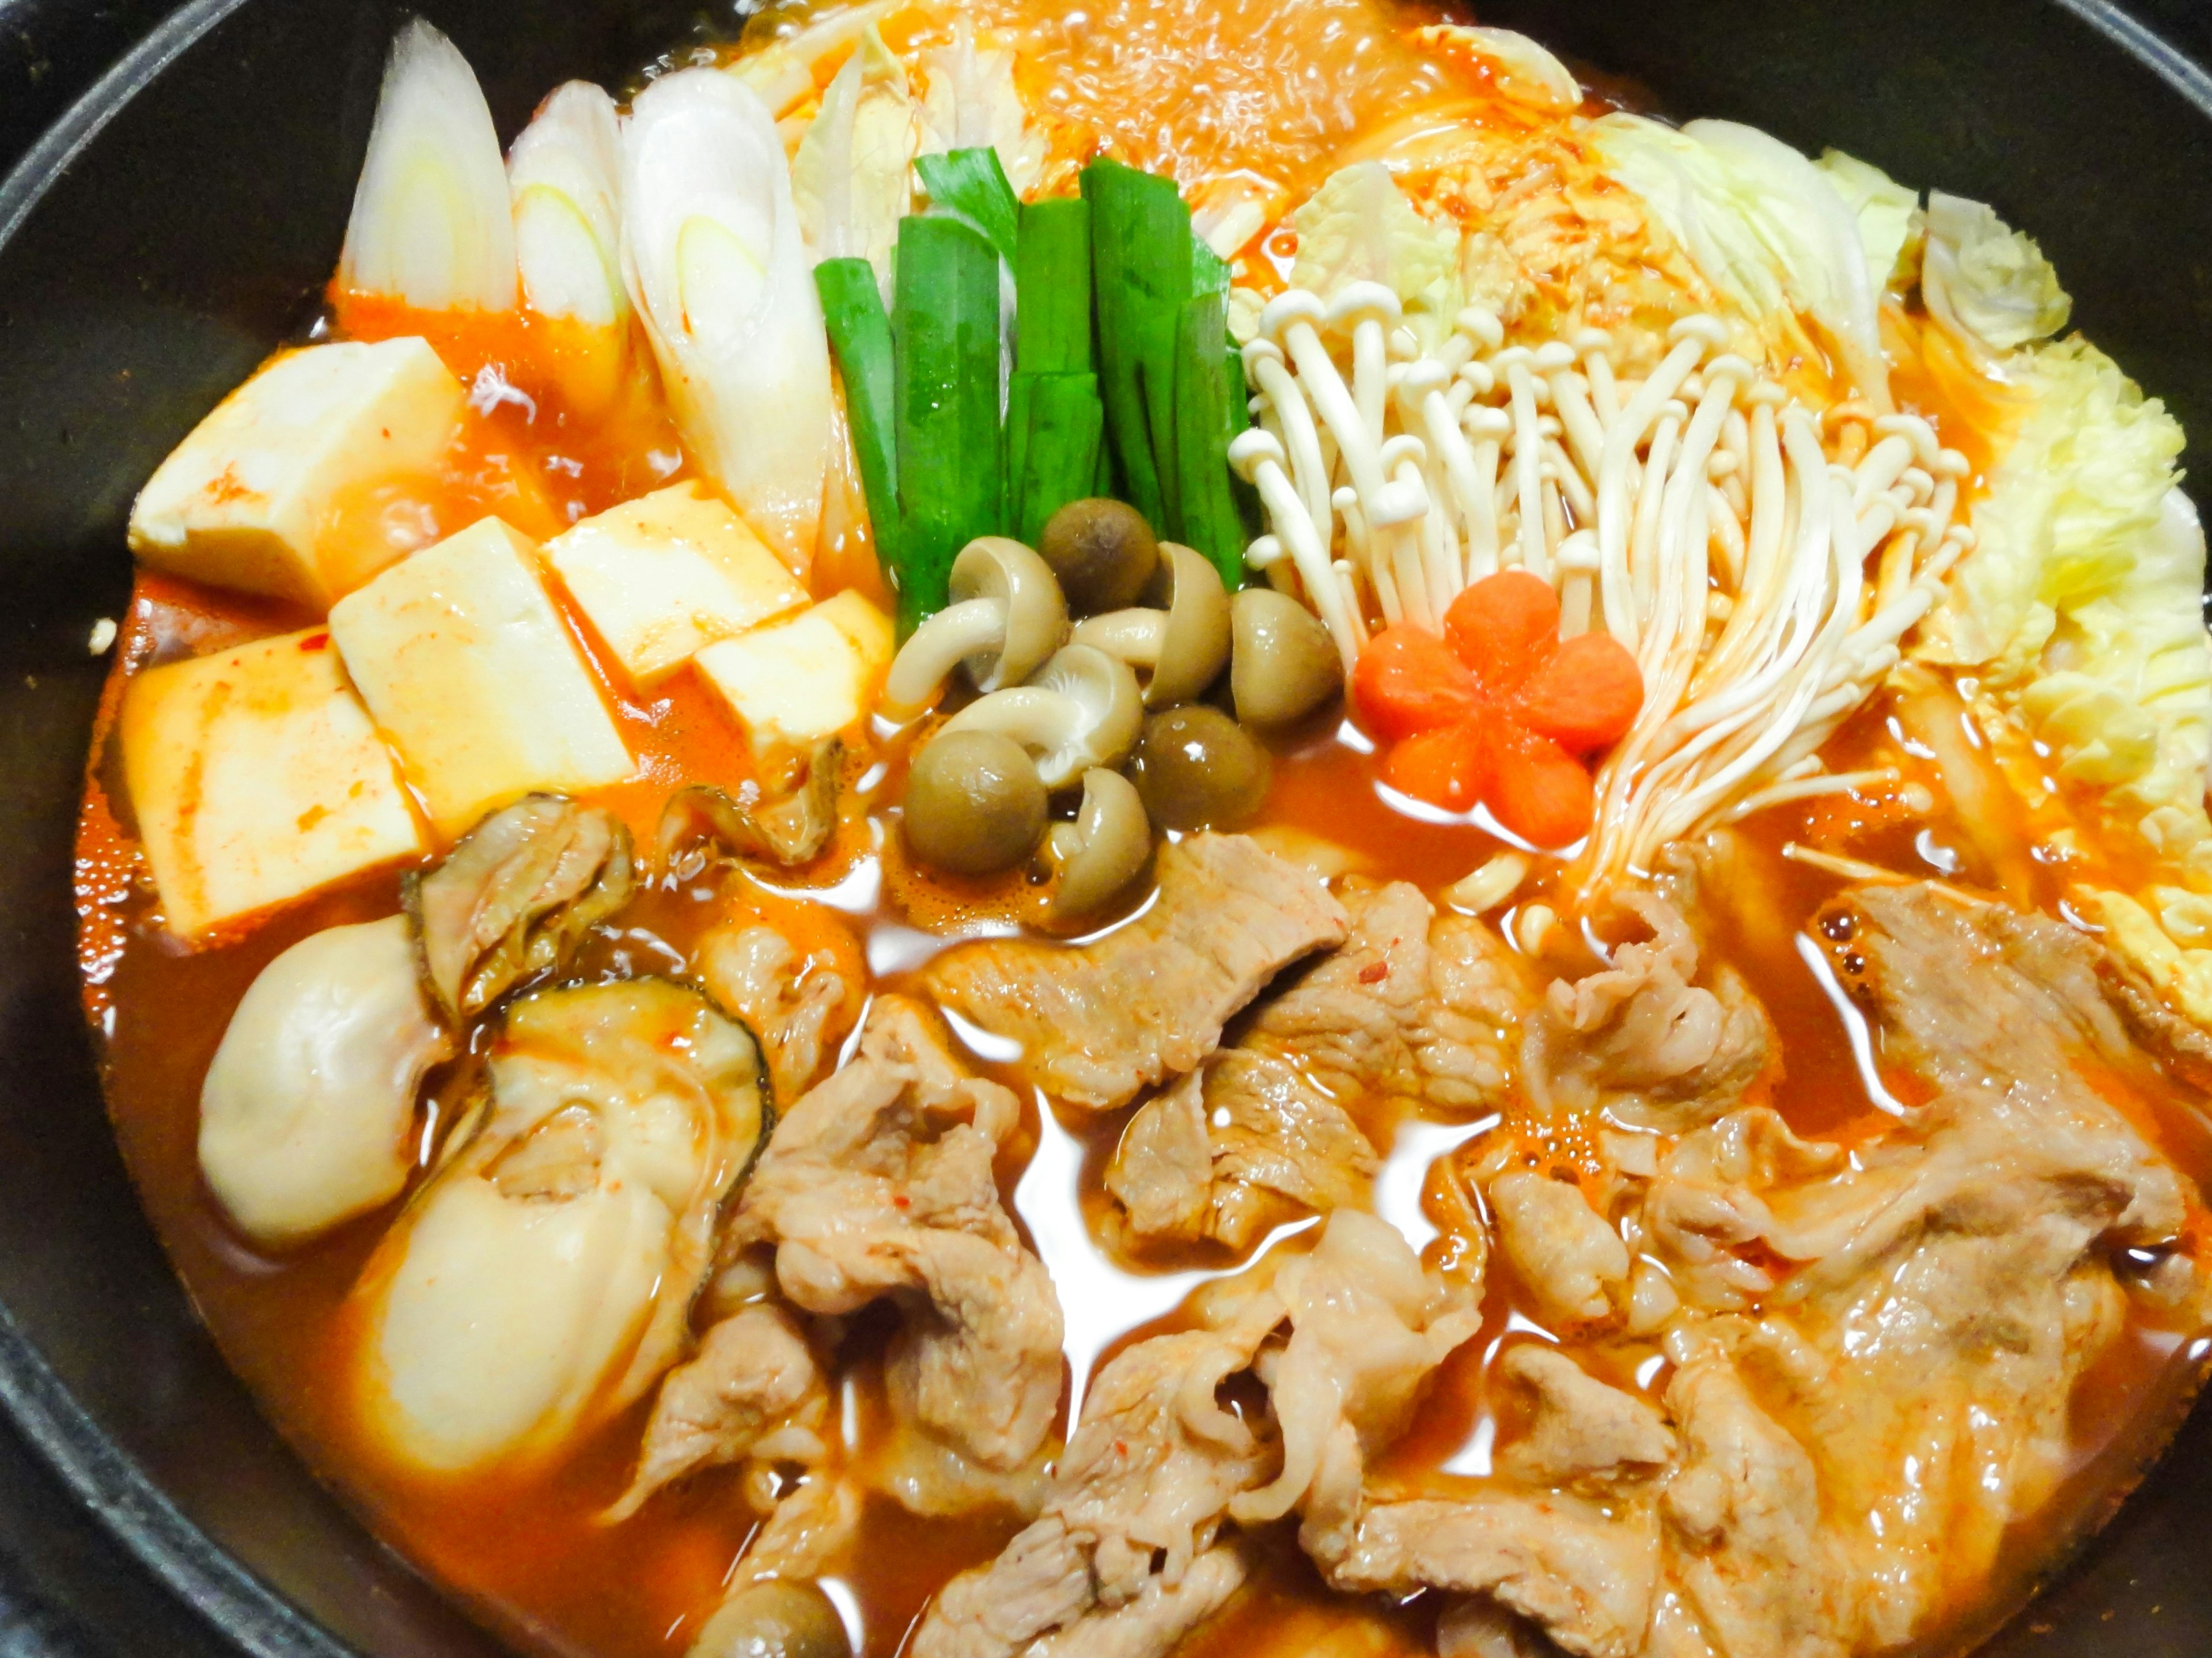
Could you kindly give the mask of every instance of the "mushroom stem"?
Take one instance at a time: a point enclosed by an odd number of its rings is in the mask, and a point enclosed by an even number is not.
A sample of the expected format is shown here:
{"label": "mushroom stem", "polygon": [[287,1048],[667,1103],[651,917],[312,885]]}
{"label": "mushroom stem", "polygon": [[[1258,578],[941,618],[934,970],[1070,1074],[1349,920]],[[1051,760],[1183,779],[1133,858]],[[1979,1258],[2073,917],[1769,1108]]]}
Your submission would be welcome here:
{"label": "mushroom stem", "polygon": [[902,721],[921,713],[959,663],[972,653],[1000,652],[1006,642],[1007,607],[1001,599],[977,598],[945,606],[922,623],[899,650],[887,675],[881,702],[882,712],[890,718]]}

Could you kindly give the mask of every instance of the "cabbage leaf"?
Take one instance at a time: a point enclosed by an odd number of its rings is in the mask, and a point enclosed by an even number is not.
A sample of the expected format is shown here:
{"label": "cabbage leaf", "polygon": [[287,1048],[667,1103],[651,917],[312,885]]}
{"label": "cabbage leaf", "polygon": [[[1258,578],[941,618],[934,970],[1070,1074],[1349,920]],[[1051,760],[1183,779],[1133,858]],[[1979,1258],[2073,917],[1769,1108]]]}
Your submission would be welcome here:
{"label": "cabbage leaf", "polygon": [[1788,313],[1800,313],[1820,329],[1858,391],[1885,408],[1888,403],[1887,367],[1881,351],[1879,319],[1880,283],[1871,276],[1866,234],[1832,174],[1768,134],[1734,123],[1704,119],[1677,130],[1643,117],[1616,112],[1591,123],[1589,131],[1610,175],[1644,201],[1653,216],[1685,250],[1707,283],[1771,338]]}
{"label": "cabbage leaf", "polygon": [[1949,331],[1984,357],[1997,355],[2051,337],[2065,325],[2072,303],[2034,240],[2008,227],[1988,205],[1936,191],[1929,196],[1922,293],[1929,312]]}
{"label": "cabbage leaf", "polygon": [[912,162],[921,141],[920,116],[904,69],[872,24],[823,93],[819,110],[802,137],[792,161],[792,194],[806,246],[816,260],[848,257],[866,258],[875,270],[879,284],[888,284],[899,221],[912,203]]}
{"label": "cabbage leaf", "polygon": [[1366,161],[1341,168],[1289,217],[1297,237],[1297,252],[1290,282],[1328,299],[1355,282],[1376,282],[1394,289],[1404,307],[1406,321],[1426,350],[1435,351],[1448,336],[1463,301],[1459,280],[1460,234],[1455,227],[1431,222],[1415,209],[1380,161]]}
{"label": "cabbage leaf", "polygon": [[2057,776],[2086,792],[2108,827],[2131,831],[2167,876],[2136,896],[2099,894],[2113,944],[2202,1021],[2212,1018],[2212,840],[2204,794],[2212,756],[2212,650],[2201,613],[2206,542],[2195,507],[2179,487],[2182,428],[2157,400],[2147,399],[2108,357],[2079,337],[2015,355],[2006,367],[2030,401],[1972,515],[1978,544],[1958,564],[1943,603],[1923,627],[1922,655],[1981,671],[1987,691],[2017,716]]}
{"label": "cabbage leaf", "polygon": [[1924,227],[1917,192],[1894,181],[1881,170],[1844,152],[1831,149],[1824,153],[1814,165],[1829,179],[1855,217],[1866,259],[1869,277],[1878,297],[1887,290],[1908,288],[1917,278]]}
{"label": "cabbage leaf", "polygon": [[927,52],[922,59],[921,151],[936,151],[988,147],[994,149],[1017,195],[1026,199],[1042,181],[1048,147],[1041,133],[1030,131],[1013,75],[1014,53],[1003,46],[977,46],[966,19],[958,20],[951,44]]}

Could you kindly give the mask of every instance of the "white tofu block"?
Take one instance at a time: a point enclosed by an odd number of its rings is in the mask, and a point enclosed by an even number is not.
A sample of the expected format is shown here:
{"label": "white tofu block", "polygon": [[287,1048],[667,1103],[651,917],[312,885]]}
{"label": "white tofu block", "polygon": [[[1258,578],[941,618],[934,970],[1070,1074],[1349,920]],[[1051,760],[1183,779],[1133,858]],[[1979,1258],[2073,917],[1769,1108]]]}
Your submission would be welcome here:
{"label": "white tofu block", "polygon": [[329,626],[355,683],[444,836],[459,836],[489,811],[535,791],[573,793],[626,780],[635,768],[589,667],[544,589],[537,568],[535,544],[501,519],[489,518],[403,561],[332,607]]}
{"label": "white tofu block", "polygon": [[842,730],[867,714],[895,651],[895,636],[891,620],[856,593],[847,591],[791,618],[707,647],[696,658],[697,667],[744,724],[752,742],[804,746]]}
{"label": "white tofu block", "polygon": [[228,396],[162,463],[136,499],[129,526],[131,549],[146,563],[204,582],[285,598],[322,610],[406,552],[408,543],[393,541],[379,500],[389,489],[434,479],[464,408],[465,391],[424,339],[411,337],[368,343],[342,341],[281,355]]}
{"label": "white tofu block", "polygon": [[706,647],[802,608],[809,597],[802,586],[733,510],[690,482],[675,485],[581,521],[544,546],[544,556],[635,686],[649,688]]}
{"label": "white tofu block", "polygon": [[327,630],[318,628],[148,670],[129,682],[118,726],[126,784],[169,928],[186,937],[299,896],[354,872],[423,850],[422,835],[387,750],[347,681]]}

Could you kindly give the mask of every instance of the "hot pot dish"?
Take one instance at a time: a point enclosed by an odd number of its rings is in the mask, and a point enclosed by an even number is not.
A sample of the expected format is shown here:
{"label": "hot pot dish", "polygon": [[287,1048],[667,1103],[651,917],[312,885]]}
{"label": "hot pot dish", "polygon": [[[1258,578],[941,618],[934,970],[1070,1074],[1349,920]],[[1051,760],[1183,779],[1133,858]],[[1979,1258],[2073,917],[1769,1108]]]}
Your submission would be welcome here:
{"label": "hot pot dish", "polygon": [[379,1533],[520,1647],[551,1653],[807,1657],[1830,1658],[1960,1652],[1994,1626],[2155,1452],[2205,1357],[2212,1053],[2212,659],[2178,423],[2077,333],[2060,275],[1990,208],[1723,121],[1663,119],[1522,36],[1366,0],[1115,0],[1094,14],[1020,0],[869,0],[770,12],[620,87],[558,86],[504,151],[470,64],[425,22],[395,38],[340,262],[313,327],[228,396],[143,483],[130,522],[137,571],[85,788],[77,862],[83,985],[124,1153],[196,1304],[269,1415]]}

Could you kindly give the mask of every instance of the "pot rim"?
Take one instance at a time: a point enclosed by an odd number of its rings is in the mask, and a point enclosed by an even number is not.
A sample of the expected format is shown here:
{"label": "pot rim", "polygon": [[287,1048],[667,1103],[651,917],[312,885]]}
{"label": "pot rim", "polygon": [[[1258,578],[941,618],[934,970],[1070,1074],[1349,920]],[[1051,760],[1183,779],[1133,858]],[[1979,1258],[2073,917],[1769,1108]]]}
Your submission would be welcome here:
{"label": "pot rim", "polygon": [[[226,1638],[255,1658],[364,1658],[362,1654],[247,1568],[188,1515],[80,1403],[3,1303],[0,1303],[0,1412],[76,1501],[137,1564]],[[233,15],[257,0],[188,0],[127,51],[65,109],[0,179],[0,252],[4,250],[60,177],[134,98]],[[2115,0],[2048,0],[2163,82],[2204,118],[2212,123],[2212,71]]]}

